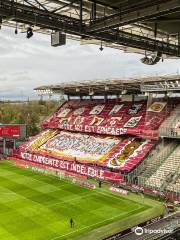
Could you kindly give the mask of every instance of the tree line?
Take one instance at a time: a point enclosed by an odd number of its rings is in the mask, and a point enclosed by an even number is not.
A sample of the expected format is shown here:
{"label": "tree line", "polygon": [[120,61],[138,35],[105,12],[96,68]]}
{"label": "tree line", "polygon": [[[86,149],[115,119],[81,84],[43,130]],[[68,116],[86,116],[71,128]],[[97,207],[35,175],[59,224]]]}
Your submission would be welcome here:
{"label": "tree line", "polygon": [[40,131],[41,127],[41,121],[49,116],[57,108],[59,104],[57,101],[51,101],[53,100],[49,101],[31,101],[19,103],[10,103],[12,102],[6,103],[0,103],[0,124],[26,124],[27,126],[27,135],[30,136],[37,134]]}

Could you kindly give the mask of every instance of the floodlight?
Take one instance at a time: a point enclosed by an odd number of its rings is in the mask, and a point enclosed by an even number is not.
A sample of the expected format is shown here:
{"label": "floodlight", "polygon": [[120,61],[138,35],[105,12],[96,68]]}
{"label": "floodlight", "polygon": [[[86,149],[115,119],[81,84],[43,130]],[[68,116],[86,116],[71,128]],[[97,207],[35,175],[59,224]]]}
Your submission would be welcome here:
{"label": "floodlight", "polygon": [[152,53],[151,55],[146,55],[141,59],[139,60],[143,63],[149,65],[154,65],[158,63],[162,57],[162,53],[160,52],[154,52],[156,53]]}
{"label": "floodlight", "polygon": [[27,30],[27,37],[28,39],[32,37],[33,35],[33,29],[30,27],[28,27]]}

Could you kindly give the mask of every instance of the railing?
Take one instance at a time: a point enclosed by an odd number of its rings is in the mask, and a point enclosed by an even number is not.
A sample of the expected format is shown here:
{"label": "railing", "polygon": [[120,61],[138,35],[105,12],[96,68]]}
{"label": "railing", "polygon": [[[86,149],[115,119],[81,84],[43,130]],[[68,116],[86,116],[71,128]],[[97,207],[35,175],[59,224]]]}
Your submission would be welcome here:
{"label": "railing", "polygon": [[[158,169],[163,163],[170,155],[175,149],[177,147],[177,143],[170,143],[172,144],[168,144],[164,149],[162,153],[160,150],[162,149],[158,150],[161,152],[157,156],[158,152],[155,152],[152,157],[151,155],[146,159],[144,164],[146,167],[145,171],[139,176],[138,177],[138,185],[145,186],[146,184],[147,179],[151,177],[153,174],[153,173],[157,171]],[[163,148],[163,146],[160,147]]]}
{"label": "railing", "polygon": [[[163,188],[167,191],[170,191],[176,193],[178,195],[180,195],[180,179],[179,181],[180,173],[180,164],[174,175],[170,184],[167,182],[166,181],[165,188]],[[179,162],[180,160],[180,155],[179,157]]]}
{"label": "railing", "polygon": [[178,138],[180,137],[180,103],[172,112],[170,116],[164,121],[159,130],[160,137],[161,136],[165,136],[169,137]]}
{"label": "railing", "polygon": [[163,163],[161,168],[161,166],[157,169],[158,170],[153,172],[152,176],[139,179],[141,180],[140,184],[149,188],[163,192],[165,192],[165,190],[171,193],[174,192],[173,195],[175,192],[175,195],[180,196],[180,191],[176,190],[179,189],[174,186],[174,188],[170,189],[167,187],[170,186],[173,180],[173,179],[179,168],[178,164],[180,159],[179,151],[179,147],[177,147],[173,153],[164,161],[164,162],[168,164],[166,165]]}
{"label": "railing", "polygon": [[[166,127],[162,127],[160,130],[160,136],[164,137],[179,138],[180,138],[180,128]],[[178,119],[177,123],[177,125],[179,121]]]}

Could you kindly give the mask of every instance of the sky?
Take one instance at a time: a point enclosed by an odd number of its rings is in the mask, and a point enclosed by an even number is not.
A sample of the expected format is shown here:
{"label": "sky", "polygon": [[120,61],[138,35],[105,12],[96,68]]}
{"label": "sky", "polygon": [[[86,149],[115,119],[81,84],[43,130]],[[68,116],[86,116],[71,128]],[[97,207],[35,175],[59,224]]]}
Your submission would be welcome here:
{"label": "sky", "polygon": [[66,82],[101,79],[120,79],[134,77],[164,75],[168,75],[180,73],[180,60],[165,60],[153,66],[149,66],[145,65],[140,62],[142,55],[129,53],[125,53],[119,50],[108,48],[106,48],[101,52],[98,45],[82,45],[77,41],[67,40],[67,44],[64,46],[53,48],[50,43],[50,36],[35,33],[31,39],[27,39],[25,33],[14,34],[14,29],[2,27],[0,31],[0,68],[1,72],[0,77],[0,100],[26,99],[29,97],[30,99],[38,97],[33,90],[34,88],[42,85],[55,84],[59,84],[62,82]]}

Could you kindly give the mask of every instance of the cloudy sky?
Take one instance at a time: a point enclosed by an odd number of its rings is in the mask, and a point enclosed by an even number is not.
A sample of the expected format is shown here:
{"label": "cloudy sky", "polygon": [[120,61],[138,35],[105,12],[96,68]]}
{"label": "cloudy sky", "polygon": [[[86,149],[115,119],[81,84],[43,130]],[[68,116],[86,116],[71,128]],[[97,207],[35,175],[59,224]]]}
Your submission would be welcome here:
{"label": "cloudy sky", "polygon": [[76,41],[68,40],[66,46],[56,48],[50,47],[50,36],[36,34],[30,39],[26,39],[25,34],[21,33],[17,35],[14,34],[14,29],[3,28],[0,32],[0,68],[1,72],[0,77],[0,100],[5,99],[20,99],[29,97],[33,99],[36,95],[33,92],[33,88],[43,85],[50,84],[58,84],[62,82],[99,79],[137,77],[152,75],[156,75],[177,74],[178,70],[180,73],[180,60],[165,60],[163,63],[161,62],[154,66],[146,66],[140,62],[141,55],[125,53],[115,49],[105,48],[103,52],[99,51],[99,46],[87,45],[85,46]]}

